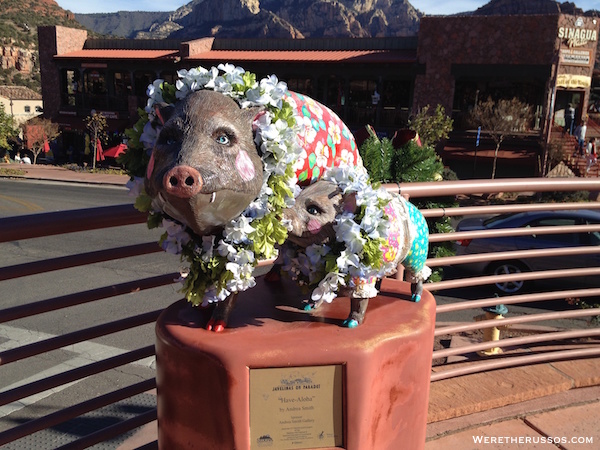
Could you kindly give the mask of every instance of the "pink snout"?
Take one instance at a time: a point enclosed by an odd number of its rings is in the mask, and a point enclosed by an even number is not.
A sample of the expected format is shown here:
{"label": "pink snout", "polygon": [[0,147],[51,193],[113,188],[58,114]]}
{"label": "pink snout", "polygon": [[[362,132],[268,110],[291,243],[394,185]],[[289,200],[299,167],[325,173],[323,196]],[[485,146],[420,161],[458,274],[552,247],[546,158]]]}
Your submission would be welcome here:
{"label": "pink snout", "polygon": [[190,198],[199,192],[203,185],[203,181],[199,172],[195,169],[189,166],[183,165],[172,167],[163,177],[163,186],[167,193],[180,198]]}

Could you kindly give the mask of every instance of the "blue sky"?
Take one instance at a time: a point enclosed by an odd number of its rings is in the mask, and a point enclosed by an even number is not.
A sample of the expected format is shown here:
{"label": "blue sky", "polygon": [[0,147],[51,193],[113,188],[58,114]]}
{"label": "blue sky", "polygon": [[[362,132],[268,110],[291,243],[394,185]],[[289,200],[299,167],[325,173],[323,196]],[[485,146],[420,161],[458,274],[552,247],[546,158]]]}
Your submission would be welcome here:
{"label": "blue sky", "polygon": [[[55,0],[61,7],[76,13],[92,13],[113,12],[125,10],[130,11],[174,11],[179,7],[188,3],[191,0],[129,0],[125,2],[121,0],[88,1],[76,0]],[[441,14],[451,14],[459,12],[470,11],[474,10],[490,1],[488,0],[409,0],[414,7],[425,13],[430,15]],[[600,10],[600,0],[574,0],[575,4],[584,10],[596,9]]]}

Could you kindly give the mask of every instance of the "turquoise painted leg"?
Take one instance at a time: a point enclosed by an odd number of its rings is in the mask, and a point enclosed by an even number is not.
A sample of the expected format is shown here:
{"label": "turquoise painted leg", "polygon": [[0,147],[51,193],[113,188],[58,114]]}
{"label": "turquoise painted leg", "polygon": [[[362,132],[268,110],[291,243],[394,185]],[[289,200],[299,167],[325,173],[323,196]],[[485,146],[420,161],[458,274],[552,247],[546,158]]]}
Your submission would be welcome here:
{"label": "turquoise painted leg", "polygon": [[364,320],[369,300],[368,298],[364,299],[351,298],[351,312],[348,318],[343,322],[343,326],[349,328],[355,328],[359,326]]}
{"label": "turquoise painted leg", "polygon": [[420,282],[414,283],[411,286],[411,290],[412,294],[411,299],[414,302],[418,302],[421,300],[423,288],[423,284],[422,281],[418,281]]}
{"label": "turquoise painted leg", "polygon": [[356,319],[348,318],[343,322],[343,326],[349,328],[356,328],[359,324],[357,320]]}

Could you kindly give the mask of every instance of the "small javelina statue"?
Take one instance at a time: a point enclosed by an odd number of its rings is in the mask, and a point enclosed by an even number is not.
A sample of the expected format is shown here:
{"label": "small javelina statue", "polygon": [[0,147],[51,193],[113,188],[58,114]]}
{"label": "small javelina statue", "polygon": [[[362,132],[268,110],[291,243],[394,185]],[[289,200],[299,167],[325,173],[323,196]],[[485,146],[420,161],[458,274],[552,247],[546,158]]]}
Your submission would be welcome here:
{"label": "small javelina statue", "polygon": [[[391,194],[390,202],[383,208],[390,225],[388,231],[386,244],[382,248],[383,258],[386,263],[393,262],[392,267],[402,264],[406,270],[411,284],[412,300],[418,302],[422,296],[423,283],[432,272],[425,264],[428,250],[428,226],[423,216],[417,208],[400,196]],[[345,212],[355,213],[356,205],[353,193],[344,195],[339,187],[335,182],[324,180],[319,181],[303,189],[296,199],[295,206],[284,211],[284,218],[292,222],[288,240],[303,248],[316,244],[326,244],[335,242],[337,238],[335,228],[337,217]],[[352,302],[350,315],[343,325],[352,328],[358,326],[364,319],[369,299],[377,295],[375,284],[376,280],[353,279],[344,294],[350,296]],[[305,309],[315,309],[324,301],[320,300],[310,302]],[[384,275],[394,274],[395,269]]]}

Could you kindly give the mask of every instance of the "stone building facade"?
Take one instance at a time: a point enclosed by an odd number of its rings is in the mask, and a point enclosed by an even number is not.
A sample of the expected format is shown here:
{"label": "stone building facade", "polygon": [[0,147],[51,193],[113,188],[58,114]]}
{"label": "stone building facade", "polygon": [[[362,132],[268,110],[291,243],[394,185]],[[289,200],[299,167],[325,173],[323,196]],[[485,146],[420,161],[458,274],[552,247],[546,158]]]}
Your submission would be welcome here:
{"label": "stone building facade", "polygon": [[466,129],[468,112],[479,100],[517,97],[534,107],[536,118],[531,128],[543,138],[548,138],[551,127],[564,121],[564,111],[568,103],[577,104],[578,121],[586,117],[589,103],[599,26],[597,19],[556,13],[543,15],[481,16],[438,16],[421,18],[419,36],[408,38],[299,39],[236,39],[202,38],[187,42],[167,40],[107,40],[89,39],[85,31],[59,27],[40,27],[38,31],[44,107],[45,114],[69,130],[84,130],[83,119],[93,110],[105,113],[112,131],[119,132],[136,122],[138,107],[144,107],[146,86],[158,77],[174,83],[178,69],[201,66],[209,68],[222,62],[239,65],[261,77],[273,74],[288,82],[290,89],[306,94],[331,107],[354,131],[370,124],[381,134],[388,135],[405,126],[409,116],[423,106],[441,104],[455,120],[455,129]]}
{"label": "stone building facade", "polygon": [[478,101],[485,100],[487,96],[517,96],[536,107],[538,114],[537,128],[546,135],[551,124],[562,121],[567,103],[578,105],[578,120],[584,119],[588,107],[598,36],[598,21],[593,18],[558,14],[552,15],[431,17],[424,17],[421,21],[417,54],[418,63],[425,68],[424,73],[416,76],[413,109],[429,104],[441,104],[449,111],[466,112]]}

